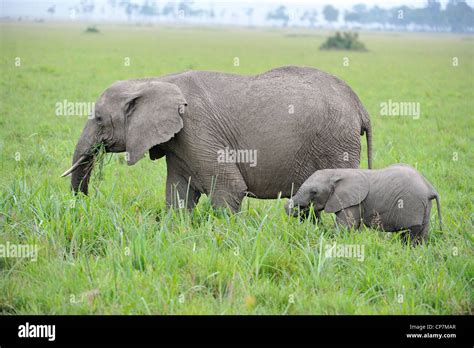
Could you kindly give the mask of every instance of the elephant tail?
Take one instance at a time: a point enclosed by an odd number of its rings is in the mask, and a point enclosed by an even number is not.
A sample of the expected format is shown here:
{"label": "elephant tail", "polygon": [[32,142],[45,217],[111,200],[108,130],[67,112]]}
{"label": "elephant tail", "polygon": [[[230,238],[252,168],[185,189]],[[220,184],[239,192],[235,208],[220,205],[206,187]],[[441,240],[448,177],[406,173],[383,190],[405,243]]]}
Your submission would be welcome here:
{"label": "elephant tail", "polygon": [[443,226],[442,221],[441,208],[439,196],[437,192],[436,191],[435,200],[436,198],[437,208],[438,215],[440,226],[440,230],[444,229],[441,227]]}
{"label": "elephant tail", "polygon": [[370,123],[366,126],[365,131],[367,146],[368,165],[368,169],[372,169],[372,131]]}
{"label": "elephant tail", "polygon": [[368,169],[372,169],[372,130],[370,118],[368,113],[365,109],[359,99],[358,101],[360,109],[359,114],[361,118],[361,130],[360,135],[363,135],[365,132],[367,145]]}
{"label": "elephant tail", "polygon": [[442,230],[442,221],[441,208],[439,195],[433,188],[433,194],[430,198],[430,199],[434,199],[436,200],[437,208],[438,217],[440,226],[440,230]]}
{"label": "elephant tail", "polygon": [[361,128],[360,133],[361,137],[365,133],[366,137],[367,147],[368,165],[368,169],[372,169],[372,129],[371,124],[370,117],[367,111],[364,107],[362,103],[355,93],[352,93],[357,106],[357,108],[361,123]]}

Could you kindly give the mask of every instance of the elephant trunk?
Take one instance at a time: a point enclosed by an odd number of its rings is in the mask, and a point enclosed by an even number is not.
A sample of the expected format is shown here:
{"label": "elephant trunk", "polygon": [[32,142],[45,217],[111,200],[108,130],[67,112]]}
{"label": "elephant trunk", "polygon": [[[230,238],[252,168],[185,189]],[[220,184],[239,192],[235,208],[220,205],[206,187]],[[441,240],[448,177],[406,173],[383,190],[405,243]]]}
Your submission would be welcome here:
{"label": "elephant trunk", "polygon": [[291,197],[285,205],[285,210],[287,214],[287,215],[291,216],[295,216],[295,217],[299,215],[299,207],[304,207],[308,204],[305,204],[304,200],[301,199],[302,194],[300,189],[295,195]]}
{"label": "elephant trunk", "polygon": [[63,174],[63,176],[71,175],[71,186],[74,192],[76,193],[80,191],[86,195],[88,194],[88,185],[94,164],[94,159],[96,152],[97,145],[99,145],[98,128],[93,120],[88,120],[79,140],[76,146],[73,158],[72,167]]}
{"label": "elephant trunk", "polygon": [[86,195],[88,194],[88,185],[91,174],[93,168],[94,160],[94,156],[82,156],[76,160],[77,156],[74,156],[74,163],[78,165],[72,173],[71,180],[71,187],[75,193],[81,192]]}

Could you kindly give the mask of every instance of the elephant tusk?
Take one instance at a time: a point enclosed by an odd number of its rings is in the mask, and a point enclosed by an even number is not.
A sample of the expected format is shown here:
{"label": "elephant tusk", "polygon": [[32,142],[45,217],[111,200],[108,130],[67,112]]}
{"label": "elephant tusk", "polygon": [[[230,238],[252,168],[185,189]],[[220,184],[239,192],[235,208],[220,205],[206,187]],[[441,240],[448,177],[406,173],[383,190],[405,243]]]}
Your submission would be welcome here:
{"label": "elephant tusk", "polygon": [[79,160],[74,163],[71,167],[71,168],[64,172],[61,176],[62,177],[68,176],[77,169],[77,168],[81,163],[83,160],[87,158],[88,157],[84,155],[80,157]]}

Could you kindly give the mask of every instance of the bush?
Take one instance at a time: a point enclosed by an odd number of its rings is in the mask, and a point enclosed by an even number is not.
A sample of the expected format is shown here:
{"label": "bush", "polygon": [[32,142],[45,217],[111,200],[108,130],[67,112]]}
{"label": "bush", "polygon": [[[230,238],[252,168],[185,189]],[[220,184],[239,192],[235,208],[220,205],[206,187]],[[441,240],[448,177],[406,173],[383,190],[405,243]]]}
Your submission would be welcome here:
{"label": "bush", "polygon": [[85,31],[87,33],[99,33],[99,29],[98,29],[94,26],[88,26]]}
{"label": "bush", "polygon": [[337,32],[334,36],[329,37],[326,42],[321,45],[320,49],[329,49],[346,50],[363,51],[367,51],[364,44],[358,41],[358,33],[344,32],[341,36],[341,33]]}

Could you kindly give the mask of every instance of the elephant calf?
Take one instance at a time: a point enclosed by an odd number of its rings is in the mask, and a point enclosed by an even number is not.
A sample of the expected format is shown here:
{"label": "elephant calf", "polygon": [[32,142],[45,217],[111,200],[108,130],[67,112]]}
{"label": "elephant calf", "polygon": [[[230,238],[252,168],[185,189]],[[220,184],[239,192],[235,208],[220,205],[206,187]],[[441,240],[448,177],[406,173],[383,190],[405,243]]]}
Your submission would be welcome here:
{"label": "elephant calf", "polygon": [[304,182],[297,192],[287,203],[285,207],[288,213],[294,216],[298,215],[298,209],[306,209],[312,203],[316,212],[324,210],[329,213],[336,213],[336,222],[349,227],[359,228],[361,224],[390,232],[406,230],[405,238],[409,235],[414,244],[427,238],[432,199],[436,199],[439,219],[441,227],[441,213],[438,193],[428,181],[416,170],[408,165],[396,164],[380,170],[346,169],[328,169],[317,171]]}

